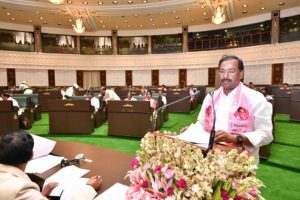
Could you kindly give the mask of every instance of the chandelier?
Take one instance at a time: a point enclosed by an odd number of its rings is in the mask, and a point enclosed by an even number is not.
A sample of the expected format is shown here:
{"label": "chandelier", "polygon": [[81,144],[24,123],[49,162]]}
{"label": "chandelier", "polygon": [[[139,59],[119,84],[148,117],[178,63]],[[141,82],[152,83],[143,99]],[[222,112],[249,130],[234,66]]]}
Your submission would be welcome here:
{"label": "chandelier", "polygon": [[58,4],[56,5],[60,4],[63,4],[64,2],[64,0],[47,0],[50,2],[54,4]]}
{"label": "chandelier", "polygon": [[79,34],[80,34],[84,32],[85,32],[85,27],[84,27],[82,19],[78,18],[77,20],[76,18],[76,24],[74,25],[73,26],[74,31]]}
{"label": "chandelier", "polygon": [[225,7],[220,5],[216,7],[215,12],[213,17],[212,15],[212,22],[216,24],[220,24],[224,22],[225,22],[225,18],[226,20],[224,11],[225,9],[223,8]]}

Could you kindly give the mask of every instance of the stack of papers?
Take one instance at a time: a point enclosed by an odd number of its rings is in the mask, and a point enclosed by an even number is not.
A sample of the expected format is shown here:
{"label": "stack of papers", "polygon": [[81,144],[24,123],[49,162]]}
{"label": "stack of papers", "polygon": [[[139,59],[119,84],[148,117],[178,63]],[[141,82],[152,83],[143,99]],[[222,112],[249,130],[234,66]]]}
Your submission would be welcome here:
{"label": "stack of papers", "polygon": [[57,182],[58,184],[58,186],[54,188],[50,194],[50,196],[60,196],[63,190],[74,183],[74,182],[78,182],[80,178],[89,172],[90,171],[86,169],[82,169],[72,165],[73,166],[68,166],[63,168],[45,180],[44,186],[51,182]]}
{"label": "stack of papers", "polygon": [[116,183],[107,190],[95,198],[94,200],[125,200],[126,198],[125,199],[126,192],[129,188],[128,186],[118,183]]}
{"label": "stack of papers", "polygon": [[34,155],[33,154],[33,159],[48,155],[51,153],[56,143],[56,141],[50,140],[46,138],[41,137],[33,134],[30,135],[33,137],[34,143],[33,151]]}
{"label": "stack of papers", "polygon": [[42,173],[48,170],[61,163],[61,162],[64,157],[55,156],[51,155],[48,155],[38,158],[29,161],[25,169],[25,173]]}
{"label": "stack of papers", "polygon": [[210,135],[209,133],[204,130],[203,129],[200,125],[196,123],[197,124],[191,124],[188,128],[187,130],[186,130],[181,134],[177,136],[177,138],[186,142],[188,142],[197,144],[202,147],[207,148],[208,146]]}

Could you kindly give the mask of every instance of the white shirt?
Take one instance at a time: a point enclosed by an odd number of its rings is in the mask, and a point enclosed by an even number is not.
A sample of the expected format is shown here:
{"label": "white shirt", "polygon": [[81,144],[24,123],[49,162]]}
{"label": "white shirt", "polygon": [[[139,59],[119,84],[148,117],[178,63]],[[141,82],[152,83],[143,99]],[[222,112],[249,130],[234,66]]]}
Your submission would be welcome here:
{"label": "white shirt", "polygon": [[[246,149],[249,150],[256,160],[257,165],[259,161],[259,147],[269,144],[273,140],[272,129],[273,128],[272,121],[272,107],[270,103],[266,101],[265,97],[261,93],[243,86],[243,93],[247,94],[247,98],[248,98],[252,105],[253,116],[252,127],[251,132],[243,133],[249,140],[253,146],[245,146]],[[226,96],[222,90],[221,92],[219,100],[215,107],[216,113],[216,125],[215,127],[216,131],[221,130],[228,131],[228,126],[229,114],[232,102],[234,97],[236,93],[236,88],[227,95]],[[205,120],[205,110],[206,106],[210,101],[211,96],[207,95],[203,101],[202,108],[199,114],[198,119],[198,123],[204,130]]]}
{"label": "white shirt", "polygon": [[104,99],[105,101],[112,100],[120,100],[120,98],[115,92],[115,91],[107,89],[105,92],[105,96]]}
{"label": "white shirt", "polygon": [[24,94],[32,94],[33,92],[32,88],[31,90],[30,88],[27,84],[21,83],[19,86],[19,90],[24,91]]}
{"label": "white shirt", "polygon": [[100,107],[100,103],[98,98],[94,97],[89,101],[91,101],[91,105],[95,108],[95,112],[97,112],[98,111]]}
{"label": "white shirt", "polygon": [[161,99],[165,106],[167,104],[167,100],[165,96],[164,97],[162,94]]}
{"label": "white shirt", "polygon": [[[6,100],[11,101],[12,101],[12,103],[14,107],[18,107],[19,108],[18,113],[18,115],[22,115],[22,113],[23,113],[25,109],[20,108],[20,107],[17,101],[11,97],[10,97]],[[4,101],[3,100],[0,96],[0,101]]]}
{"label": "white shirt", "polygon": [[133,97],[131,97],[131,99],[126,98],[126,99],[123,100],[130,101],[137,101],[137,99]]}
{"label": "white shirt", "polygon": [[67,89],[65,93],[66,96],[73,96],[74,90],[73,86],[72,86],[68,88]]}

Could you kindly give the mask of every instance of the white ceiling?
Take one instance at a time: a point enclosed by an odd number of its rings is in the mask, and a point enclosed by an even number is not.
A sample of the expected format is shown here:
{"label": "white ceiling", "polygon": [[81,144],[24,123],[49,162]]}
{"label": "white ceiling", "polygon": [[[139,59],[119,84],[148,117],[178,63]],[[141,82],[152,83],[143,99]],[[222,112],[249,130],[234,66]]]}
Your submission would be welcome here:
{"label": "white ceiling", "polygon": [[[75,24],[75,19],[79,17],[83,19],[85,26],[88,32],[111,30],[120,30],[124,31],[133,30],[162,29],[189,26],[206,25],[211,24],[211,18],[215,8],[214,3],[225,0],[147,0],[146,4],[143,0],[130,0],[133,2],[128,4],[128,0],[117,0],[118,4],[113,4],[113,0],[72,0],[70,4],[65,0],[65,3],[61,5],[55,5],[46,0],[0,0],[0,22],[28,25],[40,25],[44,27],[72,29],[72,24]],[[231,23],[243,18],[270,13],[276,10],[282,10],[290,8],[297,8],[300,15],[300,0],[226,0],[226,13],[227,23]],[[284,2],[284,6],[279,4]]]}

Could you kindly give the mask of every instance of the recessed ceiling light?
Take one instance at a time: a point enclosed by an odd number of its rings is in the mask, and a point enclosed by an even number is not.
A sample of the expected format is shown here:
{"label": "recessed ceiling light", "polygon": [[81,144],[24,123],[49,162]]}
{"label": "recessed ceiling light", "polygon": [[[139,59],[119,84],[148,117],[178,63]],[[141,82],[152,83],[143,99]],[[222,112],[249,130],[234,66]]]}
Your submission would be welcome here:
{"label": "recessed ceiling light", "polygon": [[144,26],[141,24],[138,26],[141,28]]}
{"label": "recessed ceiling light", "polygon": [[195,22],[196,21],[192,19],[191,22]]}
{"label": "recessed ceiling light", "polygon": [[99,5],[103,5],[103,2],[101,1],[98,2]]}
{"label": "recessed ceiling light", "polygon": [[167,26],[168,24],[168,22],[165,22],[164,25]]}
{"label": "recessed ceiling light", "polygon": [[207,13],[205,12],[203,12],[203,15],[207,15]]}
{"label": "recessed ceiling light", "polygon": [[158,14],[162,15],[165,13],[161,12]]}
{"label": "recessed ceiling light", "polygon": [[249,6],[247,4],[243,4],[242,7],[245,8]]}
{"label": "recessed ceiling light", "polygon": [[186,11],[190,11],[189,7],[188,9],[187,7]]}
{"label": "recessed ceiling light", "polygon": [[126,21],[125,19],[124,23],[128,23],[127,19]]}
{"label": "recessed ceiling light", "polygon": [[36,14],[39,14],[41,12],[37,11],[36,10]]}
{"label": "recessed ceiling light", "polygon": [[293,25],[297,25],[297,22],[294,22]]}
{"label": "recessed ceiling light", "polygon": [[100,19],[100,23],[103,23],[105,21],[101,20]]}
{"label": "recessed ceiling light", "polygon": [[59,23],[57,25],[59,26],[63,24]]}
{"label": "recessed ceiling light", "polygon": [[148,20],[151,22],[154,20],[151,18]]}
{"label": "recessed ceiling light", "polygon": [[179,22],[178,20],[177,24],[181,24],[180,20]]}
{"label": "recessed ceiling light", "polygon": [[132,4],[134,2],[132,0],[128,0],[128,4]]}
{"label": "recessed ceiling light", "polygon": [[33,23],[33,21],[32,20],[28,20],[29,23]]}
{"label": "recessed ceiling light", "polygon": [[86,1],[81,2],[85,5],[87,5],[89,3]]}
{"label": "recessed ceiling light", "polygon": [[126,27],[131,28],[131,26],[129,25]]}
{"label": "recessed ceiling light", "polygon": [[67,1],[68,4],[72,4],[72,1],[70,0]]}
{"label": "recessed ceiling light", "polygon": [[175,14],[177,12],[174,10],[171,12]]}
{"label": "recessed ceiling light", "polygon": [[261,7],[260,10],[265,10],[265,7]]}
{"label": "recessed ceiling light", "polygon": [[118,28],[120,26],[116,25],[115,28]]}
{"label": "recessed ceiling light", "polygon": [[204,20],[208,21],[209,19],[210,18],[205,18]]}
{"label": "recessed ceiling light", "polygon": [[152,26],[155,26],[155,24],[152,24]]}
{"label": "recessed ceiling light", "polygon": [[178,16],[176,16],[175,19],[180,19],[180,17]]}
{"label": "recessed ceiling light", "polygon": [[40,16],[40,20],[43,20],[45,18],[41,17]]}
{"label": "recessed ceiling light", "polygon": [[226,32],[229,30],[225,29],[225,33]]}
{"label": "recessed ceiling light", "polygon": [[241,12],[244,14],[248,13],[248,11],[245,11],[245,10]]}
{"label": "recessed ceiling light", "polygon": [[143,3],[147,3],[148,1],[147,0],[143,0]]}
{"label": "recessed ceiling light", "polygon": [[6,15],[9,16],[12,14],[9,12],[7,12]]}
{"label": "recessed ceiling light", "polygon": [[139,14],[134,14],[135,17],[139,16],[137,15]]}
{"label": "recessed ceiling light", "polygon": [[70,22],[72,22],[72,19],[67,20]]}
{"label": "recessed ceiling light", "polygon": [[200,7],[203,9],[206,7],[203,5]]}
{"label": "recessed ceiling light", "polygon": [[15,21],[15,19],[14,18],[10,18],[11,21]]}
{"label": "recessed ceiling light", "polygon": [[261,24],[260,23],[260,27],[263,27],[265,25]]}
{"label": "recessed ceiling light", "polygon": [[278,5],[281,6],[286,4],[284,2],[280,2]]}
{"label": "recessed ceiling light", "polygon": [[102,24],[102,28],[105,28],[107,26],[103,25]]}
{"label": "recessed ceiling light", "polygon": [[118,4],[118,1],[114,1],[111,3],[115,4]]}
{"label": "recessed ceiling light", "polygon": [[47,24],[47,22],[43,22],[43,24]]}

